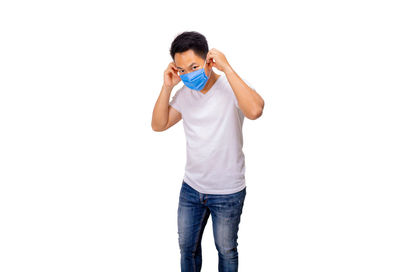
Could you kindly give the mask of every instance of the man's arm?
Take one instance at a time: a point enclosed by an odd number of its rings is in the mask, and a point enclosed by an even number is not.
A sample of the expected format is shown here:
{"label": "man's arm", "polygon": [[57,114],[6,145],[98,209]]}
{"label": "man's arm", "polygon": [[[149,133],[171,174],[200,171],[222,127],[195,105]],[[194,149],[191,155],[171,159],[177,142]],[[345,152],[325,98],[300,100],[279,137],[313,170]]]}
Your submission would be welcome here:
{"label": "man's arm", "polygon": [[252,120],[259,118],[262,114],[264,106],[264,101],[260,95],[253,89],[248,86],[237,74],[232,68],[228,62],[224,54],[220,51],[214,48],[212,48],[207,54],[207,63],[212,59],[212,66],[225,73],[230,85],[232,88],[238,102],[238,106],[246,117]]}
{"label": "man's arm", "polygon": [[156,102],[155,106],[153,110],[152,121],[151,125],[153,130],[158,132],[163,131],[174,125],[182,119],[181,113],[179,112],[169,105],[169,101],[172,90],[172,88],[163,85],[159,96]]}
{"label": "man's arm", "polygon": [[254,120],[260,117],[262,114],[264,106],[264,101],[262,97],[253,89],[248,86],[238,75],[232,68],[229,64],[224,70],[224,72],[233,90],[238,102],[239,107],[245,116],[249,119]]}

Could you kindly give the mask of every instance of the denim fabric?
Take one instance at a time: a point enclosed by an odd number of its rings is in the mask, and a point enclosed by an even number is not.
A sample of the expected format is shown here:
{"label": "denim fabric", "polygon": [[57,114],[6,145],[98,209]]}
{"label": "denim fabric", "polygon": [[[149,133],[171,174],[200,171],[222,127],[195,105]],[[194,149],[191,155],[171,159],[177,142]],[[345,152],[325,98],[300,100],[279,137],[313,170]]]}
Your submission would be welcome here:
{"label": "denim fabric", "polygon": [[246,194],[246,187],[241,191],[231,194],[204,194],[199,192],[190,186],[183,180],[179,198],[178,213],[178,236],[181,258],[181,272],[197,272],[201,270],[202,262],[202,254],[201,241],[204,229],[210,214],[212,218],[214,242],[218,253],[219,260],[218,267],[218,272],[231,272],[238,271],[238,241],[237,243],[240,219]]}

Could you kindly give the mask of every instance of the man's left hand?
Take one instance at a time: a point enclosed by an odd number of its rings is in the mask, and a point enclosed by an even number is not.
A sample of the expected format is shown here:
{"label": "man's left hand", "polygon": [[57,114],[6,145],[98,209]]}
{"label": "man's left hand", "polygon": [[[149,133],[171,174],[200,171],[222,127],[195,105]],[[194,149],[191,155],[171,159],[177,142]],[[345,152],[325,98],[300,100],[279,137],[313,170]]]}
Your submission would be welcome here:
{"label": "man's left hand", "polygon": [[220,51],[214,48],[212,48],[208,53],[206,59],[207,63],[211,62],[212,66],[212,67],[216,67],[219,70],[223,72],[225,72],[226,69],[230,67],[230,65],[227,60],[224,54]]}

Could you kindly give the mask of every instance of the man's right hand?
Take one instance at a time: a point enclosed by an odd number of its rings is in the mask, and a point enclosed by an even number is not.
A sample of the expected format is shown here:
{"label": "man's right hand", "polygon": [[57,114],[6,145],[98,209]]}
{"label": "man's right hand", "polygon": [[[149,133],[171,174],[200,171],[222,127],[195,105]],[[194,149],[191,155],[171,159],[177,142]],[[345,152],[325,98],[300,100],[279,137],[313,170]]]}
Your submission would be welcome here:
{"label": "man's right hand", "polygon": [[174,62],[170,62],[166,70],[164,72],[164,86],[171,89],[178,84],[181,80],[178,74],[178,69],[175,64]]}

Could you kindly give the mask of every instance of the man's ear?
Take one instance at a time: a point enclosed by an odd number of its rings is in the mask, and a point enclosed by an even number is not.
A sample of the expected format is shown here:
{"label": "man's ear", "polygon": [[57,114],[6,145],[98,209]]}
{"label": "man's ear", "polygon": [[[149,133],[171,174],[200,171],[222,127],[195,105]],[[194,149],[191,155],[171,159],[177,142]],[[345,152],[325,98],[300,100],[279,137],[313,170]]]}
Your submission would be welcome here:
{"label": "man's ear", "polygon": [[212,60],[211,58],[207,64],[206,62],[207,71],[206,72],[207,76],[210,76],[212,68]]}
{"label": "man's ear", "polygon": [[208,78],[209,77],[211,76],[212,65],[211,67],[212,64],[211,63],[207,63],[206,66],[207,66],[207,70],[205,71]]}

